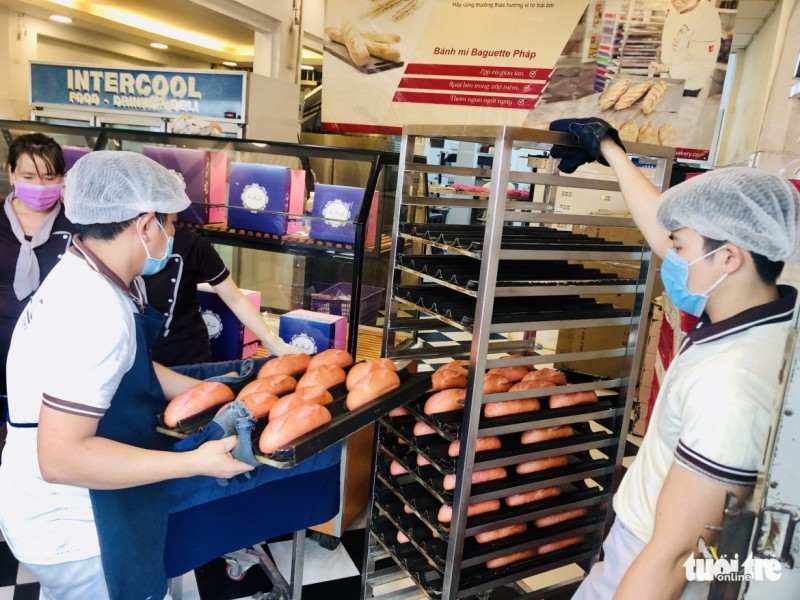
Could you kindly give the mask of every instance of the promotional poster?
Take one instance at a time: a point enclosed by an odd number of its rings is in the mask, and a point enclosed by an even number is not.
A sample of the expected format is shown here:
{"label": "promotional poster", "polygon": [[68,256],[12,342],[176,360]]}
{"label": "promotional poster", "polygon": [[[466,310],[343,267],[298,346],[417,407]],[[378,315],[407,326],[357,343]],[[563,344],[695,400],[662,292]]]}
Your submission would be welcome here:
{"label": "promotional poster", "polygon": [[325,90],[322,107],[323,127],[329,131],[399,134],[405,124],[428,124],[434,117],[437,124],[543,126],[557,118],[600,116],[618,127],[624,140],[676,147],[676,157],[707,160],[717,124],[737,2],[718,0],[581,0],[501,2],[420,0],[328,0],[324,48]]}

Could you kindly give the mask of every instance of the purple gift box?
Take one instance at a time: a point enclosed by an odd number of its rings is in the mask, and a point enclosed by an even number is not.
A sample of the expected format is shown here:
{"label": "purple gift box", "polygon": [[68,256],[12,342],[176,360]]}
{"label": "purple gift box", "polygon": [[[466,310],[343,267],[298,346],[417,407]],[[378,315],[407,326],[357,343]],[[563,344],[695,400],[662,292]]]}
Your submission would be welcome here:
{"label": "purple gift box", "polygon": [[[287,233],[289,217],[284,213],[293,212],[290,202],[292,186],[292,172],[289,168],[271,165],[239,163],[233,162],[230,168],[230,179],[228,191],[228,227],[245,229],[253,231],[283,235]],[[299,208],[299,214],[302,214],[302,204]]]}
{"label": "purple gift box", "polygon": [[[314,189],[315,193],[312,216],[323,218],[311,219],[309,230],[309,237],[313,239],[353,244],[355,235],[355,226],[352,222],[357,218],[362,204],[365,191],[364,188],[324,184],[316,184]],[[378,196],[376,191],[372,204],[367,224],[366,243],[370,244],[374,243]]]}
{"label": "purple gift box", "polygon": [[[201,314],[208,330],[212,356],[216,360],[236,360],[246,358],[256,353],[258,349],[258,340],[254,333],[243,325],[232,311],[217,294],[213,287],[206,283],[198,284],[198,299]],[[256,310],[260,310],[261,292],[243,289],[241,290]]]}
{"label": "purple gift box", "polygon": [[65,162],[65,172],[69,171],[78,159],[92,151],[92,148],[64,145],[66,146],[62,146],[62,150]]}
{"label": "purple gift box", "polygon": [[279,322],[279,335],[283,341],[296,347],[309,354],[314,354],[330,348],[344,349],[347,330],[347,317],[314,312],[306,310],[294,310],[281,315]]}
{"label": "purple gift box", "polygon": [[177,216],[180,222],[199,224],[216,223],[225,222],[225,183],[227,163],[226,153],[193,149],[150,146],[143,146],[143,154],[179,175],[184,180],[186,193],[193,204]]}

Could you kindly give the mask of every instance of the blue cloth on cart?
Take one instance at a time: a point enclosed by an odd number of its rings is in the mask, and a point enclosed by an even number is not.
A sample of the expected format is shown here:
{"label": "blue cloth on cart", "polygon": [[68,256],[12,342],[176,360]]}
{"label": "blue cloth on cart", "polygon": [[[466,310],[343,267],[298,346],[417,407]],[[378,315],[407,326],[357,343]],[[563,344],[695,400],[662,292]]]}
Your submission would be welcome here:
{"label": "blue cloth on cart", "polygon": [[[251,546],[269,539],[327,521],[338,513],[340,494],[340,467],[342,443],[338,443],[293,467],[285,469],[262,465],[251,471],[249,480],[237,476],[226,486],[220,486],[214,477],[194,477],[169,481],[169,520],[165,558],[167,577],[173,577],[194,569],[223,554]],[[178,372],[199,379],[206,379],[234,371],[241,373],[242,360],[172,368]],[[267,361],[257,359],[255,369]]]}

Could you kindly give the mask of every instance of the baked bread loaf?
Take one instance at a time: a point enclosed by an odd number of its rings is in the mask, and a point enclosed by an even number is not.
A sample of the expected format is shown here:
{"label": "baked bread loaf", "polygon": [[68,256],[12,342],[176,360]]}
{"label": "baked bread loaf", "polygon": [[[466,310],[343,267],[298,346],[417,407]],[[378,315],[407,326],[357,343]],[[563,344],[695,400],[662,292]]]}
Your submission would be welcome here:
{"label": "baked bread loaf", "polygon": [[637,141],[641,143],[654,144],[658,145],[659,141],[657,132],[654,126],[649,122],[645,122],[639,130],[638,138]]}
{"label": "baked bread loaf", "polygon": [[638,138],[639,127],[635,120],[631,119],[626,121],[622,124],[618,130],[619,135],[621,139],[625,141],[636,142]]}
{"label": "baked bread loaf", "polygon": [[652,87],[653,83],[652,81],[643,81],[630,86],[619,98],[614,105],[615,110],[621,110],[630,107],[644,95]]}
{"label": "baked bread loaf", "polygon": [[663,123],[658,130],[658,138],[661,145],[672,147],[676,147],[678,143],[678,136],[676,128],[672,125],[668,123]]}
{"label": "baked bread loaf", "polygon": [[626,78],[621,78],[609,83],[599,98],[599,102],[601,110],[607,110],[613,107],[630,85],[630,80]]}
{"label": "baked bread loaf", "polygon": [[667,84],[663,81],[657,81],[647,92],[642,102],[642,112],[646,115],[651,113],[658,105],[662,99],[667,89]]}

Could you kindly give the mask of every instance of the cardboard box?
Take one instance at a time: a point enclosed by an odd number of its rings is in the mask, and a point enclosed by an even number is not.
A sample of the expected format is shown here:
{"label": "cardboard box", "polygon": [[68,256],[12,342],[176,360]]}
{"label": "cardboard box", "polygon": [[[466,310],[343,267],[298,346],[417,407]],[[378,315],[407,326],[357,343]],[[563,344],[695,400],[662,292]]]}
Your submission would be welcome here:
{"label": "cardboard box", "polygon": [[[353,222],[357,217],[360,211],[365,192],[364,188],[323,184],[316,184],[315,189],[314,202],[311,214],[315,218],[310,220],[309,233],[310,238],[320,240],[353,244],[355,235],[355,226]],[[377,219],[377,211],[379,196],[377,190],[373,197],[367,221],[367,230],[365,236],[365,245],[374,244],[376,239]]]}
{"label": "cardboard box", "polygon": [[143,146],[143,154],[179,175],[185,183],[186,194],[192,202],[191,206],[178,214],[178,221],[197,224],[220,223],[225,222],[225,207],[227,156],[224,152],[209,151],[193,149],[152,146]]}
{"label": "cardboard box", "polygon": [[279,334],[283,341],[292,345],[309,354],[314,354],[330,348],[345,349],[347,330],[347,321],[346,317],[304,310],[294,310],[281,315],[279,323]]}
{"label": "cardboard box", "polygon": [[[231,162],[228,192],[228,218],[227,223],[229,227],[280,235],[297,232],[302,226],[302,220],[304,197],[305,171],[270,165],[241,163]],[[292,219],[287,213],[299,216]]]}
{"label": "cardboard box", "polygon": [[[231,310],[216,293],[212,286],[206,283],[198,284],[198,298],[203,319],[208,329],[211,347],[212,357],[216,360],[236,360],[249,357],[256,353],[258,346],[258,340],[255,334],[241,323]],[[261,292],[242,289],[242,291],[257,311],[260,311],[261,301]]]}

